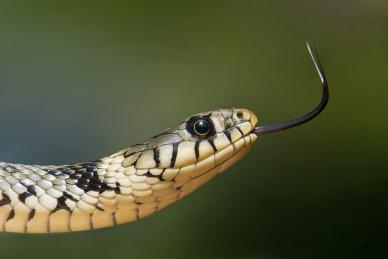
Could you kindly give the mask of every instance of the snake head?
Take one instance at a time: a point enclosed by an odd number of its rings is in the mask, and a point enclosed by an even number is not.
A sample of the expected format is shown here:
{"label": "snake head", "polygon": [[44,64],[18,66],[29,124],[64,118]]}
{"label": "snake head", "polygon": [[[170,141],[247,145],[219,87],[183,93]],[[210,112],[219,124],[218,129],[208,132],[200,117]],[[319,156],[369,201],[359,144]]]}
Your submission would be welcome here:
{"label": "snake head", "polygon": [[321,81],[322,89],[321,101],[310,111],[303,115],[296,118],[275,124],[263,125],[258,125],[258,120],[254,113],[248,110],[235,108],[215,110],[194,115],[179,123],[175,126],[166,130],[142,144],[136,145],[101,160],[99,167],[105,180],[110,183],[118,182],[116,186],[112,186],[119,194],[121,199],[135,207],[135,212],[129,212],[125,210],[116,213],[116,222],[121,223],[150,215],[156,211],[171,204],[190,193],[235,163],[245,155],[256,141],[257,136],[276,132],[287,129],[306,123],[320,114],[327,104],[329,96],[328,86],[325,75],[318,59],[314,55],[309,45],[307,45],[310,54]]}
{"label": "snake head", "polygon": [[152,177],[156,178],[169,188],[169,194],[173,196],[172,201],[188,194],[239,160],[251,148],[257,137],[254,131],[258,121],[256,115],[249,110],[237,108],[222,109],[196,114],[186,119],[175,126],[164,131],[143,144],[133,146],[112,156],[124,156],[123,166],[134,175]]}

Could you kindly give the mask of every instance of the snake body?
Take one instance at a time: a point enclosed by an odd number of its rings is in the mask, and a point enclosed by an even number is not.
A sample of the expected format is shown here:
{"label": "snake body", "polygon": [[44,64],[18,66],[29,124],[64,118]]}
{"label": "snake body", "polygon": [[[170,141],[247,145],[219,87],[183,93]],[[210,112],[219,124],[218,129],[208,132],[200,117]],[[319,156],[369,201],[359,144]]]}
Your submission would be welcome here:
{"label": "snake body", "polygon": [[307,47],[322,84],[322,95],[320,103],[309,112],[299,117],[278,124],[257,126],[258,120],[254,113],[245,109],[220,109],[191,116],[174,127],[166,130],[142,144],[137,144],[95,161],[70,165],[46,166],[0,163],[0,231],[34,233],[69,232],[104,228],[140,219],[156,212],[181,199],[235,163],[247,153],[255,142],[258,136],[283,130],[303,124],[320,114],[328,102],[329,94],[327,81],[318,59],[314,57],[313,52],[307,43]]}
{"label": "snake body", "polygon": [[[0,163],[0,230],[8,232],[41,233],[78,231],[102,228],[137,220],[152,214],[184,197],[236,162],[245,155],[257,138],[253,131],[257,123],[257,117],[248,109],[222,109],[194,115],[172,128],[166,130],[142,144],[137,144],[95,161],[70,165],[50,165],[46,166]],[[209,124],[208,133],[197,132],[193,125],[202,120]]]}

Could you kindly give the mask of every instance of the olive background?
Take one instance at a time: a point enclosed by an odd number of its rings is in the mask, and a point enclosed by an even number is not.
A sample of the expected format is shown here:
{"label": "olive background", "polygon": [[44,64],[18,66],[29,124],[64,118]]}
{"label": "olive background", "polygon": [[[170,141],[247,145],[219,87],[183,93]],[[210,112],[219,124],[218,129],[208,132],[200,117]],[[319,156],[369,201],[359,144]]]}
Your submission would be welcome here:
{"label": "olive background", "polygon": [[253,110],[263,124],[274,123],[303,114],[319,101],[321,91],[319,81],[305,47],[305,41],[318,42],[322,61],[330,84],[331,98],[328,107],[319,117],[307,124],[284,132],[260,137],[252,151],[236,165],[183,200],[148,218],[113,228],[81,233],[34,235],[0,233],[0,258],[250,258],[273,259],[310,258],[388,258],[388,174],[387,170],[388,20],[388,2],[383,0],[293,1],[98,1],[6,1],[0,0],[0,111],[1,161],[40,164],[59,164],[93,160],[110,154],[124,147],[141,142],[195,113],[223,107],[243,107]]}

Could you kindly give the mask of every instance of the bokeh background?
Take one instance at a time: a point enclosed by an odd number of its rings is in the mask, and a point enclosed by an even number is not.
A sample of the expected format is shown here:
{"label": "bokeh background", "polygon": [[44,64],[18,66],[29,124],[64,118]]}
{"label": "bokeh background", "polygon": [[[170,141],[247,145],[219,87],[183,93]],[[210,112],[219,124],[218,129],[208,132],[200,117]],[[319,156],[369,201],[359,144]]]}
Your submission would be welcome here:
{"label": "bokeh background", "polygon": [[305,40],[318,40],[322,60],[331,88],[331,100],[325,112],[309,124],[281,133],[262,137],[248,156],[228,171],[180,202],[146,219],[114,228],[82,233],[39,235],[0,234],[0,258],[7,258],[224,258],[250,258],[273,259],[309,258],[388,258],[388,180],[387,143],[388,51],[388,2],[384,0],[292,1],[201,1],[8,1],[0,0],[0,156],[2,161],[37,164],[69,163],[99,158],[129,145],[143,141],[191,114],[216,108],[233,106],[249,108],[256,112],[263,123],[277,122],[304,113],[318,101],[320,96],[319,82],[305,48]]}

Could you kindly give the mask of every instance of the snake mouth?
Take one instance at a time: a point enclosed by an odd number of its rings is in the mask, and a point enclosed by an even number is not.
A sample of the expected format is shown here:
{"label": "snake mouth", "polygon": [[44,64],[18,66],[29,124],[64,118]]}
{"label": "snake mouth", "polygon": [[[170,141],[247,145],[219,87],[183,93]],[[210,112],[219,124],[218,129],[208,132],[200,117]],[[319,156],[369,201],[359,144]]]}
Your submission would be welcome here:
{"label": "snake mouth", "polygon": [[322,88],[322,92],[321,99],[318,105],[314,107],[311,111],[299,117],[286,121],[276,124],[266,125],[260,126],[256,126],[252,132],[258,135],[262,135],[266,134],[280,131],[294,127],[305,123],[311,120],[320,114],[324,109],[328,102],[329,96],[329,92],[328,85],[325,74],[322,67],[320,62],[317,48],[315,48],[316,57],[313,53],[307,41],[306,43],[308,52],[312,60],[321,82]]}

